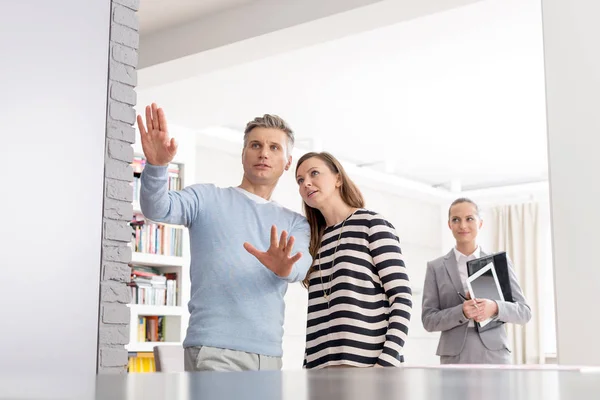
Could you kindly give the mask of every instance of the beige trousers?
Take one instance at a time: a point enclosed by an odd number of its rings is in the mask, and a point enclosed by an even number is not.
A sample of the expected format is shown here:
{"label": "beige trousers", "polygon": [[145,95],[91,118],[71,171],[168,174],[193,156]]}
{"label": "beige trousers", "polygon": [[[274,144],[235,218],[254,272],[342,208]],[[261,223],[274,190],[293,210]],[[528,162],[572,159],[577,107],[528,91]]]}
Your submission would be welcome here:
{"label": "beige trousers", "polygon": [[246,371],[269,370],[280,370],[282,366],[282,361],[281,357],[274,357],[234,350],[203,346],[185,348],[184,358],[185,366],[185,371]]}

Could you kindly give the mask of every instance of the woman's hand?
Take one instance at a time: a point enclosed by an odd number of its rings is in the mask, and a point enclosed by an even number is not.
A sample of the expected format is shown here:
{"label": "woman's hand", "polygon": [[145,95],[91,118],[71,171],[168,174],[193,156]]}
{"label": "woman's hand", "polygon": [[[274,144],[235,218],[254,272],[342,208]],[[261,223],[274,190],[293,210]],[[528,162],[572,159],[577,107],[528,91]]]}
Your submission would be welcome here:
{"label": "woman's hand", "polygon": [[498,311],[498,306],[496,302],[488,299],[475,299],[477,306],[479,310],[477,317],[476,315],[475,321],[480,322],[497,315]]}
{"label": "woman's hand", "polygon": [[462,305],[463,313],[464,314],[466,318],[476,320],[476,319],[480,314],[480,310],[477,301],[477,299],[473,299],[465,301],[464,301]]}

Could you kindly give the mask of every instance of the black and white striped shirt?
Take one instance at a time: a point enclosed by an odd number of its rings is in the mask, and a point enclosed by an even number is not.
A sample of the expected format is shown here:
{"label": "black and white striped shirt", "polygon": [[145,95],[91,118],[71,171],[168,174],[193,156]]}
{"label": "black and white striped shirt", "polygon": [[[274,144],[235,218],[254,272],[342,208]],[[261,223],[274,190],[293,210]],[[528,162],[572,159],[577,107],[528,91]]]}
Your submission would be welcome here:
{"label": "black and white striped shirt", "polygon": [[[339,365],[367,367],[377,364],[384,366],[399,366],[403,361],[403,347],[407,336],[412,304],[409,280],[403,260],[398,238],[392,225],[379,214],[360,208],[343,222],[327,228],[324,233],[319,251],[321,266],[310,274],[306,346],[304,368],[320,368]],[[329,294],[329,307],[324,295],[324,289]],[[318,257],[315,257],[315,265],[319,264]]]}

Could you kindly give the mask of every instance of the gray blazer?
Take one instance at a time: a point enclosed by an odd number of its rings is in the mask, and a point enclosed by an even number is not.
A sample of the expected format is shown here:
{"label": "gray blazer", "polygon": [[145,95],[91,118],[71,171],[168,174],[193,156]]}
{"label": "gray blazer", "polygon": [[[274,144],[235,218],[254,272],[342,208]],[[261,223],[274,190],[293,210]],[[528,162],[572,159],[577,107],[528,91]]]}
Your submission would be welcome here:
{"label": "gray blazer", "polygon": [[[457,293],[465,294],[460,278],[457,262],[452,249],[448,254],[427,263],[427,267],[422,298],[422,323],[428,332],[442,331],[436,354],[440,356],[457,356],[463,349],[467,333],[468,320],[464,315],[462,309],[462,299]],[[531,310],[519,285],[510,260],[508,260],[509,272],[512,292],[514,303],[498,301],[498,319],[507,323],[526,324],[531,318]],[[502,325],[495,328],[479,333],[481,339],[486,348],[493,350],[509,349],[506,328]],[[482,250],[481,257],[486,255]]]}

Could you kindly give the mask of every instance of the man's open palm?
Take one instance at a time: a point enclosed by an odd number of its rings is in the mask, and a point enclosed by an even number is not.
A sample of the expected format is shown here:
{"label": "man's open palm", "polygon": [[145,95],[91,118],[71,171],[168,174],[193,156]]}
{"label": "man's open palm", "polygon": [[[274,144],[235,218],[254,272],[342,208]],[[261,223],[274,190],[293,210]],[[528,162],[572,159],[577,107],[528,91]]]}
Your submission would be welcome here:
{"label": "man's open palm", "polygon": [[265,266],[274,273],[280,277],[286,277],[290,275],[294,265],[303,255],[299,252],[292,257],[291,257],[294,241],[295,240],[293,236],[287,237],[287,232],[283,231],[279,240],[277,238],[277,228],[273,225],[271,229],[270,246],[268,250],[264,252],[257,250],[254,246],[249,243],[244,243],[244,247],[249,253],[253,255]]}
{"label": "man's open palm", "polygon": [[150,106],[147,106],[145,110],[146,116],[146,127],[140,114],[137,117],[137,121],[140,132],[142,148],[148,163],[157,166],[166,166],[172,161],[177,151],[177,144],[174,138],[169,137],[166,118],[163,110],[154,103]]}

